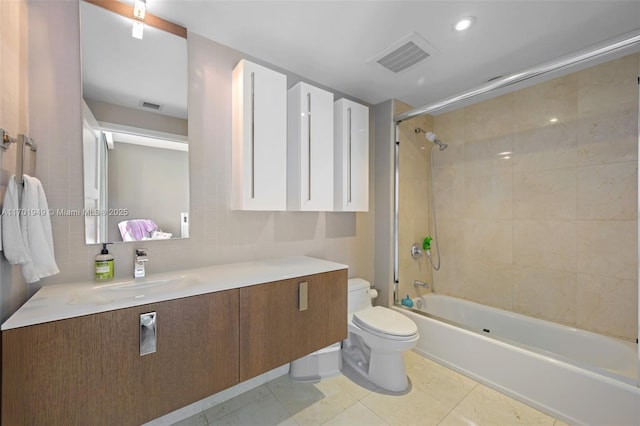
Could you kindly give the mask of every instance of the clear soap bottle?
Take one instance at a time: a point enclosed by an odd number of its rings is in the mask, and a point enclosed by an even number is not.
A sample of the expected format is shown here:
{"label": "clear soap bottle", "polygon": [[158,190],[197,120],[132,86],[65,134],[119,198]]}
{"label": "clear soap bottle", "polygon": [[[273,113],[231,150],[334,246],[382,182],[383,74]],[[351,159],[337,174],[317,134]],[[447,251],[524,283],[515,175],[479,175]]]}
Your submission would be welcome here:
{"label": "clear soap bottle", "polygon": [[103,243],[103,247],[100,254],[95,257],[95,280],[98,282],[103,282],[112,280],[114,276],[114,257],[108,251],[106,247],[108,243]]}

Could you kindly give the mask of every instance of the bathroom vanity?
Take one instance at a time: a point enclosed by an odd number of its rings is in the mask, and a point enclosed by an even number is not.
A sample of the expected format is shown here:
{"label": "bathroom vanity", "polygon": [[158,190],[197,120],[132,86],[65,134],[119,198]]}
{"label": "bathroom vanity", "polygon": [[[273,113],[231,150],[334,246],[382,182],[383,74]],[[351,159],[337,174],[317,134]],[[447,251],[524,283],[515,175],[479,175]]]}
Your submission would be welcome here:
{"label": "bathroom vanity", "polygon": [[[308,257],[296,257],[218,266],[160,275],[147,279],[96,286],[92,283],[44,287],[2,325],[2,424],[95,425],[139,425],[346,338],[347,330],[347,266]],[[143,355],[143,341],[151,330],[143,324],[142,315],[155,313],[152,331],[155,338],[153,352]]]}

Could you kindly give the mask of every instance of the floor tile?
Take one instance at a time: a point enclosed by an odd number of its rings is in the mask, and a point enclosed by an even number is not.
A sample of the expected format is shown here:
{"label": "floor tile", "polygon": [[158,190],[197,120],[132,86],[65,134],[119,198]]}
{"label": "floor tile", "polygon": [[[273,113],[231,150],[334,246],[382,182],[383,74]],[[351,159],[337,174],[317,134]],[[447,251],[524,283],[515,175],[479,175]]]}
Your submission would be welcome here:
{"label": "floor tile", "polygon": [[413,387],[409,392],[403,395],[388,395],[376,393],[372,393],[360,401],[375,414],[391,425],[436,425],[447,416],[451,409],[415,387]]}
{"label": "floor tile", "polygon": [[414,365],[415,364],[420,362],[425,359],[424,357],[417,353],[413,351],[406,351],[404,354],[405,366],[407,369]]}
{"label": "floor tile", "polygon": [[456,411],[452,410],[437,426],[477,426],[479,425]]}
{"label": "floor tile", "polygon": [[347,384],[348,380],[342,376],[326,379],[316,383],[302,383],[293,381],[286,375],[267,383],[267,386],[299,423],[308,424],[318,424],[334,416],[353,404],[358,400],[350,392],[355,391],[355,387]]}
{"label": "floor tile", "polygon": [[387,423],[375,414],[360,402],[356,402],[356,403],[322,424],[324,426],[385,426],[389,423]]}
{"label": "floor tile", "polygon": [[411,351],[405,357],[411,387],[403,394],[391,393],[377,387],[358,374],[345,367],[344,374],[314,383],[303,383],[292,381],[287,374],[206,410],[199,414],[176,423],[177,426],[237,425],[286,426],[318,425],[329,426],[375,426],[379,425],[438,426],[475,426],[479,425],[500,426],[529,425],[568,426],[543,413],[474,381]]}
{"label": "floor tile", "polygon": [[246,405],[240,409],[226,415],[210,421],[208,425],[215,425],[224,426],[228,425],[247,426],[254,426],[258,425],[265,426],[285,424],[292,424],[289,421],[290,416],[286,409],[277,399],[272,393],[267,395]]}
{"label": "floor tile", "polygon": [[340,375],[332,378],[323,380],[316,384],[316,388],[322,391],[326,395],[343,394],[347,394],[358,400],[362,399],[371,393],[372,391],[355,383],[343,375]]}
{"label": "floor tile", "polygon": [[235,411],[242,407],[267,395],[271,394],[270,390],[265,385],[261,385],[226,401],[216,405],[204,411],[207,419],[211,422],[211,421]]}
{"label": "floor tile", "polygon": [[498,392],[483,385],[479,384],[455,409],[459,413],[477,423],[495,426],[532,425],[553,425],[555,421],[552,417]]}
{"label": "floor tile", "polygon": [[423,358],[423,361],[416,363],[411,367],[407,369],[407,373],[415,387],[423,391],[451,408],[453,408],[465,398],[473,389],[478,383],[468,378],[429,359]]}

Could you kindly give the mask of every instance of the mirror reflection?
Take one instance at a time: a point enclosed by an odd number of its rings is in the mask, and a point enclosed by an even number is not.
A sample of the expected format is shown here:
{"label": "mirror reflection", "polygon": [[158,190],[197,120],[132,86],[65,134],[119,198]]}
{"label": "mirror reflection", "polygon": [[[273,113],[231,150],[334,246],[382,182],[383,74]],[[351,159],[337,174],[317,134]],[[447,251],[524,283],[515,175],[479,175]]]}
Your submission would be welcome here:
{"label": "mirror reflection", "polygon": [[83,96],[83,145],[85,238],[87,244],[155,239],[186,238],[189,234],[189,196],[187,90],[187,45],[185,39],[145,24],[142,39],[132,38],[132,20],[92,4],[80,1]]}

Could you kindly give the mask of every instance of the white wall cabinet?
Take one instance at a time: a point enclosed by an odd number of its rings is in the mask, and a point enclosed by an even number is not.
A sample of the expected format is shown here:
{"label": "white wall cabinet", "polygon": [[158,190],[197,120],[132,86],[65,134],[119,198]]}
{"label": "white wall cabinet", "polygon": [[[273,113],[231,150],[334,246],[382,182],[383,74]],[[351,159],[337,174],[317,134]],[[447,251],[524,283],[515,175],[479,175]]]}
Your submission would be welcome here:
{"label": "white wall cabinet", "polygon": [[368,107],[346,99],[340,99],[334,103],[334,152],[335,170],[334,211],[368,211],[369,207],[369,111]]}
{"label": "white wall cabinet", "polygon": [[232,151],[232,210],[260,210],[281,211],[286,210],[287,102],[287,88],[285,75],[243,59],[233,70]]}
{"label": "white wall cabinet", "polygon": [[300,82],[289,90],[288,97],[287,196],[287,209],[294,211],[333,211],[334,168],[333,115],[333,94],[305,83]]}

